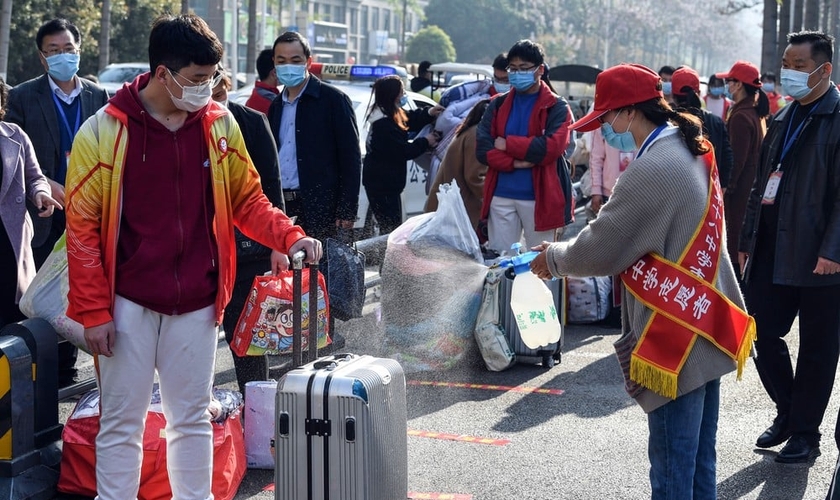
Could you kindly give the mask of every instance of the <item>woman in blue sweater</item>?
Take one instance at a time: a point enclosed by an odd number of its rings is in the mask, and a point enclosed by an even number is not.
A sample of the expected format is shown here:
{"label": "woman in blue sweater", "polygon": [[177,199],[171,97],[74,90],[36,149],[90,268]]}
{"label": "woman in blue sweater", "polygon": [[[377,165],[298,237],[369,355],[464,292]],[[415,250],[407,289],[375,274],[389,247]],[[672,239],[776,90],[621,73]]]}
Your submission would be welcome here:
{"label": "woman in blue sweater", "polygon": [[439,106],[418,109],[407,112],[402,108],[408,103],[402,80],[397,76],[387,76],[376,81],[373,87],[374,102],[368,114],[367,120],[370,128],[367,138],[362,180],[371,208],[379,226],[380,234],[389,233],[401,223],[402,214],[401,195],[406,183],[406,162],[418,156],[437,144],[437,139],[433,132],[410,142],[408,138],[408,132],[419,130],[439,115],[443,108]]}

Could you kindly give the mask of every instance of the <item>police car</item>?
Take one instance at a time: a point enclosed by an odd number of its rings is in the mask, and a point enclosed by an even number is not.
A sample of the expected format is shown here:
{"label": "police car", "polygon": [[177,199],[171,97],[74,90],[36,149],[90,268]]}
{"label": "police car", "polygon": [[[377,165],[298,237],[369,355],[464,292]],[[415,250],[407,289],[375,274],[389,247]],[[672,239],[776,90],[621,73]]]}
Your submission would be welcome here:
{"label": "police car", "polygon": [[[352,103],[359,128],[361,153],[364,157],[367,136],[369,129],[366,119],[367,112],[372,102],[372,84],[378,78],[390,75],[397,75],[403,78],[406,89],[408,88],[408,77],[404,68],[391,65],[380,65],[376,66],[340,64],[311,63],[310,73],[331,84],[349,96]],[[427,172],[416,160],[408,160],[407,165],[407,173],[406,186],[402,194],[403,219],[422,213],[427,197],[425,191]],[[365,191],[363,186],[360,190],[356,225],[354,227],[355,239],[361,239],[373,236],[376,232]],[[432,99],[407,90],[408,102],[404,108],[407,110],[436,105]],[[253,84],[240,89],[230,97],[233,101],[244,105],[253,90]]]}

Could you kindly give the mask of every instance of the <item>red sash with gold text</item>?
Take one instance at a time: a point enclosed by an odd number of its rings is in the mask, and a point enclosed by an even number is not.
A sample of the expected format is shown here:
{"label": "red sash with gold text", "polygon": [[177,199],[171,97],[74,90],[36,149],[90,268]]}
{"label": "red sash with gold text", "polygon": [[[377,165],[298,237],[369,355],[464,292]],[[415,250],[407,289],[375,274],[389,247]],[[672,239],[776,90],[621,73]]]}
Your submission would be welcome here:
{"label": "red sash with gold text", "polygon": [[755,338],[755,320],[715,288],[719,262],[724,231],[723,200],[714,156],[710,151],[703,158],[710,172],[709,186],[705,214],[677,263],[669,261],[658,255],[648,254],[622,273],[621,278],[630,293],[653,312],[631,357],[630,379],[661,395],[675,399],[678,393],[678,376],[698,336],[702,336],[737,362],[737,373],[739,379]]}

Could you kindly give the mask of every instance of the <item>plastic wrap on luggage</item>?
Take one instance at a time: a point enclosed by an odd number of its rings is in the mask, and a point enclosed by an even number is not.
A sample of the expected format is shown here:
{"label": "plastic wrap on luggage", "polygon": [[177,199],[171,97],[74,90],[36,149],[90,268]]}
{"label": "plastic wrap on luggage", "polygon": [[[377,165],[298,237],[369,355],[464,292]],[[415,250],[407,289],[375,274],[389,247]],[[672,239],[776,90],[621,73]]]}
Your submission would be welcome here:
{"label": "plastic wrap on luggage", "polygon": [[385,325],[386,349],[389,355],[399,360],[407,372],[448,369],[456,365],[469,350],[477,350],[473,336],[487,268],[472,257],[457,249],[443,245],[425,244],[416,239],[408,245],[409,237],[418,225],[433,215],[424,214],[408,220],[390,234],[382,269],[382,314]]}

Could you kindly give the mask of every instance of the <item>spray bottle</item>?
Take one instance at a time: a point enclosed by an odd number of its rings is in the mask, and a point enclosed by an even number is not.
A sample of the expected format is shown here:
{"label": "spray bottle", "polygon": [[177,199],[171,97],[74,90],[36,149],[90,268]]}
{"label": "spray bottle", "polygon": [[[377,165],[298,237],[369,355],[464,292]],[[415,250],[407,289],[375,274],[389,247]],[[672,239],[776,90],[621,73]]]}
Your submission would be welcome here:
{"label": "spray bottle", "polygon": [[505,275],[513,280],[511,295],[511,308],[515,317],[523,343],[532,350],[558,342],[562,333],[562,329],[558,315],[551,292],[542,280],[530,271],[530,262],[540,253],[535,251],[523,252],[521,243],[516,243],[511,247],[515,254],[511,257],[503,259],[499,262],[500,267],[506,267]]}

